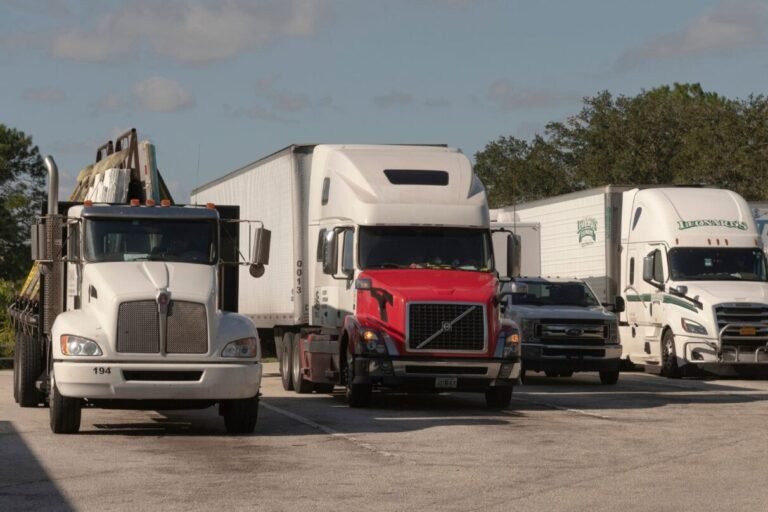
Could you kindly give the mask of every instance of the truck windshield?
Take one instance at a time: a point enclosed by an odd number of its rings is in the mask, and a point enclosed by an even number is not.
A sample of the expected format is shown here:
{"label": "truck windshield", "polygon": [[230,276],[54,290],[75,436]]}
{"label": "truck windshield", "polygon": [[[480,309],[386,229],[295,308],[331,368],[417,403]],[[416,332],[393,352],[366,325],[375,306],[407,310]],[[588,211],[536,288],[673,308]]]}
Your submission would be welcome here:
{"label": "truck windshield", "polygon": [[86,260],[93,262],[120,261],[166,261],[211,264],[216,261],[216,223],[209,221],[197,221],[149,218],[133,219],[109,219],[88,218],[85,223],[85,232],[84,251]]}
{"label": "truck windshield", "polygon": [[698,280],[759,281],[763,282],[767,280],[765,255],[760,248],[707,248],[673,248],[669,252],[670,278],[675,281]]}
{"label": "truck windshield", "polygon": [[598,306],[599,303],[589,288],[582,283],[576,282],[551,283],[546,282],[544,283],[528,283],[524,293],[512,293],[512,304],[517,305],[558,306],[568,306],[589,307]]}
{"label": "truck windshield", "polygon": [[490,235],[487,230],[462,228],[364,226],[360,228],[358,249],[359,253],[359,264],[361,269],[404,268],[426,268],[451,269],[490,272],[493,267]]}

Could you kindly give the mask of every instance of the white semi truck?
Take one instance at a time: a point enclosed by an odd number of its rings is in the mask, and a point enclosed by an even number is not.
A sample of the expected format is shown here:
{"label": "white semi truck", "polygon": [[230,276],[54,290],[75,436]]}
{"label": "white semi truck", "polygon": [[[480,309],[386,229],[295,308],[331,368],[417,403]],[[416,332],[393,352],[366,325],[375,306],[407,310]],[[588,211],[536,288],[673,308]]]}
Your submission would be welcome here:
{"label": "white semi truck", "polygon": [[629,187],[608,186],[513,206],[494,211],[495,224],[509,226],[516,222],[539,223],[542,275],[577,277],[587,280],[603,302],[615,304],[620,296],[626,304],[626,310],[620,314],[620,338],[624,357],[650,371],[672,377],[693,374],[768,376],[768,278],[762,245],[749,206],[738,194],[726,190],[690,187]]}
{"label": "white semi truck", "polygon": [[284,387],[300,393],[332,391],[336,383],[345,387],[350,406],[367,406],[374,387],[412,391],[470,391],[484,393],[488,407],[505,407],[510,403],[513,385],[519,378],[519,332],[513,322],[501,318],[499,308],[499,281],[494,268],[486,195],[466,156],[456,149],[438,146],[336,145],[294,145],[255,162],[193,191],[193,201],[239,204],[243,214],[260,218],[274,229],[272,268],[259,287],[247,286],[247,272],[242,268],[239,292],[240,308],[261,327],[273,330]]}
{"label": "white semi truck", "polygon": [[[229,433],[252,433],[257,420],[259,393],[262,372],[258,334],[252,322],[244,316],[221,309],[236,310],[237,275],[226,264],[241,265],[237,256],[239,227],[252,224],[237,220],[237,208],[208,208],[171,206],[169,199],[156,204],[150,197],[142,205],[137,197],[128,204],[99,204],[88,200],[77,203],[58,201],[58,172],[52,158],[48,157],[49,191],[47,212],[32,229],[33,258],[40,269],[39,295],[20,299],[9,309],[16,333],[16,364],[14,370],[14,395],[21,406],[49,405],[51,430],[56,433],[77,433],[83,407],[142,409],[179,409],[202,408],[217,404]],[[254,244],[253,274],[261,274],[268,257],[268,233],[259,227],[249,239],[264,241]]]}

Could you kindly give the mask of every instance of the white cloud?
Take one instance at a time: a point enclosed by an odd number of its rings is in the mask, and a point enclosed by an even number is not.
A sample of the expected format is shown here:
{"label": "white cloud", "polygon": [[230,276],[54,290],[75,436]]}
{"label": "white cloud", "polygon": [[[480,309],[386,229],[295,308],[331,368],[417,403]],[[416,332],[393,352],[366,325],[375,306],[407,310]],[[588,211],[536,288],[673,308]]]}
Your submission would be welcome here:
{"label": "white cloud", "polygon": [[510,82],[506,80],[498,80],[489,87],[487,98],[499,108],[505,111],[528,108],[539,108],[578,102],[581,98],[577,94],[556,92],[544,90],[522,89],[517,88]]}
{"label": "white cloud", "polygon": [[372,102],[378,107],[382,109],[388,109],[397,106],[407,106],[413,103],[413,97],[410,93],[394,90],[387,94],[373,97]]}
{"label": "white cloud", "polygon": [[310,0],[263,0],[256,2],[241,0],[225,0],[218,2],[167,0],[141,0],[123,3],[121,7],[99,18],[90,30],[71,30],[58,33],[53,40],[50,52],[56,57],[85,61],[102,62],[134,52],[145,42],[157,53],[187,63],[203,63],[232,57],[241,52],[263,47],[282,37],[307,37],[313,35],[326,15],[328,3]]}
{"label": "white cloud", "polygon": [[680,31],[661,35],[640,46],[624,52],[618,59],[618,67],[629,68],[645,61],[705,54],[715,51],[753,47],[763,43],[768,35],[768,4],[751,0],[723,0],[715,8],[696,18]]}
{"label": "white cloud", "polygon": [[38,103],[62,103],[66,101],[67,97],[65,93],[62,89],[58,88],[45,87],[43,88],[33,88],[25,89],[22,96],[25,100]]}
{"label": "white cloud", "polygon": [[193,107],[195,103],[194,97],[176,81],[161,77],[152,77],[135,84],[132,91],[134,96],[137,101],[140,108],[147,111],[160,112],[173,112]]}

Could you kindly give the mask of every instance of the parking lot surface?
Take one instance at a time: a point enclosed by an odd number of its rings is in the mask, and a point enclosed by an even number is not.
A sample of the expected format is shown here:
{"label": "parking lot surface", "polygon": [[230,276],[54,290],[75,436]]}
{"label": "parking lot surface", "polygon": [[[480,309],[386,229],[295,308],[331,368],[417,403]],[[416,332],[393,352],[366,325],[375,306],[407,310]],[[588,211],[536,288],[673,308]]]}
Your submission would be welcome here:
{"label": "parking lot surface", "polygon": [[377,394],[368,409],[348,409],[340,387],[334,395],[300,395],[282,390],[275,363],[267,363],[257,432],[249,436],[228,436],[214,407],[200,411],[136,411],[84,410],[80,435],[53,435],[48,427],[48,409],[22,409],[12,402],[12,372],[0,370],[0,510],[265,510],[269,511],[424,510],[457,511],[533,510],[564,511],[582,510],[643,511],[765,510],[768,502],[765,479],[768,474],[768,381],[712,380],[669,380],[640,373],[623,373],[617,386],[601,386],[596,374],[585,373],[569,378],[547,378],[534,373],[515,393],[511,407],[503,411],[486,410],[483,395],[461,394],[427,395]]}

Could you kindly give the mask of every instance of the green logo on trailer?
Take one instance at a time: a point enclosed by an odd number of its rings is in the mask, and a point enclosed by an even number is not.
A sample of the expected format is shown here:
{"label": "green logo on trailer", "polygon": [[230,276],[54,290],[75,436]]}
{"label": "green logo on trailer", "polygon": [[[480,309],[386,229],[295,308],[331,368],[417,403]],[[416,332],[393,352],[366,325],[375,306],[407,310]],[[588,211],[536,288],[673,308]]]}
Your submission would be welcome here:
{"label": "green logo on trailer", "polygon": [[[596,242],[597,220],[590,217],[588,217],[577,221],[577,230],[579,238],[579,242],[583,244],[588,244]],[[591,242],[590,240],[584,241],[585,238],[591,238]]]}
{"label": "green logo on trailer", "polygon": [[734,220],[734,221],[719,219],[702,219],[698,220],[682,220],[678,221],[678,230],[684,230],[699,227],[717,226],[741,230],[747,230],[748,226],[745,222]]}

